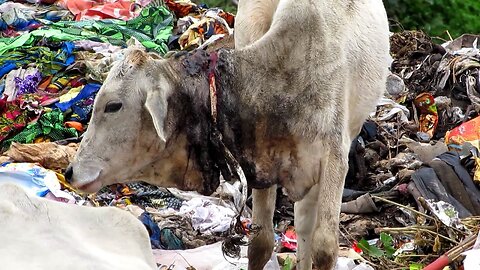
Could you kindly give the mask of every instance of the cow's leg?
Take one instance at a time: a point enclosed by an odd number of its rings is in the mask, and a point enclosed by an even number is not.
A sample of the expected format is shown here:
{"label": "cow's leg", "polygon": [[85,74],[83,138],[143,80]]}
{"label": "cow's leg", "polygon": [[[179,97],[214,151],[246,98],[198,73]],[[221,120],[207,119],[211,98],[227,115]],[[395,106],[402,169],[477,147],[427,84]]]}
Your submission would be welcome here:
{"label": "cow's leg", "polygon": [[314,231],[312,248],[314,264],[319,270],[330,270],[334,268],[336,261],[338,250],[338,231],[340,210],[342,193],[348,165],[348,144],[343,142],[343,147],[341,146],[330,149],[329,154],[327,158],[322,165],[324,164],[322,177],[318,185],[319,187],[318,207],[316,227]]}
{"label": "cow's leg", "polygon": [[276,198],[276,185],[266,189],[252,189],[253,205],[252,222],[262,227],[258,234],[252,238],[248,250],[248,257],[249,261],[248,268],[250,270],[261,270],[271,257],[273,251],[274,245],[273,217]]}
{"label": "cow's leg", "polygon": [[317,216],[319,185],[317,184],[312,187],[304,198],[294,204],[295,227],[297,235],[297,241],[298,245],[297,252],[297,270],[308,270],[312,269],[312,248],[311,250],[312,243],[313,231],[315,227]]}

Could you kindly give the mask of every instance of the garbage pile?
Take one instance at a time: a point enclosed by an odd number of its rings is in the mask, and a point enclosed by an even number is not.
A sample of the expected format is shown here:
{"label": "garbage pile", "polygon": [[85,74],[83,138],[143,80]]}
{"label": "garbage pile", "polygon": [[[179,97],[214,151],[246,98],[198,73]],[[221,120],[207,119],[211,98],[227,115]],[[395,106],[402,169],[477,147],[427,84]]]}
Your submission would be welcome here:
{"label": "garbage pile", "polygon": [[[156,187],[142,183],[112,185],[93,195],[80,194],[66,182],[62,173],[73,157],[83,134],[87,128],[94,100],[113,62],[121,58],[123,48],[133,43],[166,57],[178,50],[211,49],[220,46],[232,46],[234,15],[219,9],[195,4],[187,0],[135,0],[76,1],[70,0],[0,1],[0,144],[1,150],[0,181],[16,182],[37,196],[72,204],[95,206],[116,206],[130,212],[146,226],[158,264],[167,269],[174,261],[180,270],[207,262],[195,258],[205,256],[220,269],[229,269],[221,254],[213,255],[215,246],[228,236],[228,229],[233,218],[238,188],[224,181],[212,198],[195,193]],[[340,230],[341,256],[337,263],[337,270],[364,269],[441,269],[439,265],[448,264],[454,269],[475,265],[480,245],[477,239],[480,209],[480,133],[480,54],[477,35],[465,35],[444,44],[436,44],[424,33],[417,30],[391,34],[391,49],[392,63],[385,94],[351,146],[348,171],[343,198]],[[296,238],[292,204],[279,187],[274,221],[277,258],[273,256],[267,269],[292,269],[295,263]],[[179,250],[185,250],[185,266],[181,266],[177,256]],[[246,233],[251,223],[246,216],[243,223]],[[242,257],[235,265],[246,265]]]}
{"label": "garbage pile", "polygon": [[448,265],[454,270],[463,265],[461,253],[473,245],[478,231],[480,167],[479,158],[480,121],[478,107],[480,84],[480,53],[478,42],[480,36],[466,35],[440,45],[433,42],[425,33],[418,31],[405,31],[400,33],[393,33],[390,38],[392,62],[385,95],[379,102],[375,111],[364,125],[361,134],[354,140],[350,153],[349,171],[343,196],[341,227],[343,243],[358,250],[370,260],[376,269],[391,269],[402,267],[413,269],[440,269]]}

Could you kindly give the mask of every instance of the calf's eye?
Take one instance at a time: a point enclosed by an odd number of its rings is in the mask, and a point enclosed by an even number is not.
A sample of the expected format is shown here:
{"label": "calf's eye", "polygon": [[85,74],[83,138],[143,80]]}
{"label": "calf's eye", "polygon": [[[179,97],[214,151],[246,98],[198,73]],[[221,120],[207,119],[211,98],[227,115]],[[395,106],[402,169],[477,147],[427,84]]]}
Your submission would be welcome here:
{"label": "calf's eye", "polygon": [[112,102],[108,102],[105,108],[104,112],[107,113],[113,113],[119,111],[122,106],[122,103],[120,102],[114,101],[110,101]]}

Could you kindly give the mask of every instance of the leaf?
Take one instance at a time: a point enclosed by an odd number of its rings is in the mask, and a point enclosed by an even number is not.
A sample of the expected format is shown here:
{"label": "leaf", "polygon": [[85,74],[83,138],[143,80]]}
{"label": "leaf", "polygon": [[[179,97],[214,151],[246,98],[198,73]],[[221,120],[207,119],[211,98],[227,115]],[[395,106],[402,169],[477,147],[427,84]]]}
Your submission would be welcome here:
{"label": "leaf", "polygon": [[358,243],[358,246],[363,252],[372,257],[378,258],[383,256],[386,254],[376,246],[374,245],[370,245],[365,239],[361,239]]}
{"label": "leaf", "polygon": [[441,242],[439,237],[438,234],[435,238],[434,242],[433,251],[435,252],[439,252],[441,249],[441,245],[442,247]]}
{"label": "leaf", "polygon": [[382,232],[380,235],[380,241],[382,242],[384,249],[386,252],[387,257],[392,257],[396,250],[395,249],[393,246],[393,240],[392,236],[386,233]]}
{"label": "leaf", "polygon": [[423,265],[418,263],[413,263],[409,265],[409,270],[419,270],[423,269]]}
{"label": "leaf", "polygon": [[292,258],[289,256],[287,256],[284,262],[284,264],[282,268],[282,270],[291,270],[293,268],[292,265]]}

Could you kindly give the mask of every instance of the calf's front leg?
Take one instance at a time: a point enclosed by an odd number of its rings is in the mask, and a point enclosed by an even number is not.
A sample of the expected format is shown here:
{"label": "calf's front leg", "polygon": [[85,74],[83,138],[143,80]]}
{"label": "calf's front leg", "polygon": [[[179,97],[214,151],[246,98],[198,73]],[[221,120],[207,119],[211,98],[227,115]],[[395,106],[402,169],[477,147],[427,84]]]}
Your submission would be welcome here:
{"label": "calf's front leg", "polygon": [[312,252],[313,262],[316,268],[322,270],[330,270],[335,267],[338,251],[338,231],[341,200],[343,188],[348,166],[348,144],[343,144],[343,146],[336,147],[331,149],[327,158],[324,163],[325,164],[323,173],[319,183],[319,192],[317,214],[317,220],[313,236]]}
{"label": "calf's front leg", "polygon": [[334,268],[336,261],[338,250],[338,226],[340,210],[342,192],[348,165],[348,152],[349,146],[345,143],[346,147],[340,146],[331,148],[321,162],[321,177],[318,183],[314,185],[303,199],[295,203],[295,226],[297,234],[298,249],[297,252],[297,270],[312,270],[312,258],[316,269],[325,270],[330,270]]}
{"label": "calf's front leg", "polygon": [[312,270],[312,244],[313,232],[316,226],[318,202],[319,189],[319,185],[315,184],[309,191],[303,199],[294,203],[294,209],[295,227],[297,235],[297,263],[296,270]]}
{"label": "calf's front leg", "polygon": [[273,216],[275,207],[276,195],[276,185],[266,189],[253,189],[252,194],[253,204],[252,223],[261,226],[261,230],[252,238],[248,248],[248,257],[249,261],[248,268],[250,270],[261,270],[270,259],[273,251],[274,245]]}

